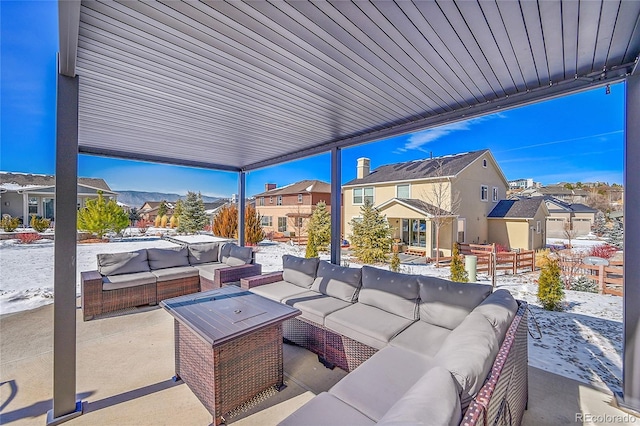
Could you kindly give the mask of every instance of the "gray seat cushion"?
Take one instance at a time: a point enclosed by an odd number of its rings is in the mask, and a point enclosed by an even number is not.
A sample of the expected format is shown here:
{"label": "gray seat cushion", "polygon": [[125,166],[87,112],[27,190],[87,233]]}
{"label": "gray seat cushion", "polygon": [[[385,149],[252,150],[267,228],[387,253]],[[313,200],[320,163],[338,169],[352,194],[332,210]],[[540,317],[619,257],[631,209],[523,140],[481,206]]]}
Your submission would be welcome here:
{"label": "gray seat cushion", "polygon": [[497,338],[493,327],[481,313],[474,312],[469,314],[461,324],[451,332],[434,358],[436,363],[450,371],[458,384],[462,407],[465,410],[470,401],[479,391],[488,375],[499,349]]}
{"label": "gray seat cushion", "polygon": [[144,272],[148,272],[150,269],[146,249],[142,249],[137,251],[120,253],[98,254],[97,258],[98,271],[101,275],[106,276]]}
{"label": "gray seat cushion", "polygon": [[178,267],[154,270],[150,272],[156,277],[158,282],[179,279],[194,277],[199,277],[199,271],[195,267],[189,266]]}
{"label": "gray seat cushion", "polygon": [[279,423],[280,426],[302,426],[351,425],[355,426],[364,425],[374,425],[375,422],[360,412],[329,393],[322,392]]}
{"label": "gray seat cushion", "polygon": [[150,272],[139,272],[137,273],[119,275],[112,275],[103,277],[102,282],[103,282],[102,289],[106,291],[143,285],[156,283],[156,277]]}
{"label": "gray seat cushion", "polygon": [[428,371],[436,365],[430,357],[422,356],[410,351],[394,347],[386,347],[375,354],[331,388],[329,392],[369,417],[376,421],[380,420],[391,407]]}
{"label": "gray seat cushion", "polygon": [[417,304],[419,289],[417,276],[398,273],[371,267],[362,266],[362,285],[358,297],[358,302],[384,310],[388,312],[411,320],[418,319]]}
{"label": "gray seat cushion", "polygon": [[486,299],[471,312],[481,313],[490,322],[496,332],[498,339],[498,343],[501,345],[505,337],[506,333],[514,318],[518,308],[518,304],[509,291],[505,289],[499,289],[486,298]]}
{"label": "gray seat cushion", "polygon": [[420,285],[420,320],[452,330],[458,326],[474,308],[482,302],[492,292],[492,286],[480,284],[459,283],[428,276],[419,276],[418,281]]}
{"label": "gray seat cushion", "polygon": [[236,245],[232,245],[230,250],[229,255],[225,260],[224,264],[225,263],[229,266],[240,266],[252,263],[252,257],[253,249],[250,247],[241,247]]}
{"label": "gray seat cushion", "polygon": [[226,261],[230,255],[231,249],[236,245],[232,243],[224,243],[220,248],[220,250],[218,260],[222,263],[226,263]]}
{"label": "gray seat cushion", "polygon": [[301,316],[311,321],[320,325],[324,325],[324,320],[327,315],[351,305],[349,302],[309,290],[285,299],[281,301],[298,309],[302,312]]}
{"label": "gray seat cushion", "polygon": [[438,351],[447,337],[451,332],[451,330],[421,321],[416,321],[391,340],[389,344],[395,346],[407,349],[425,355],[434,356]]}
{"label": "gray seat cushion", "polygon": [[150,268],[153,270],[184,266],[189,266],[188,251],[187,247],[173,247],[171,248],[151,248],[147,250]]}
{"label": "gray seat cushion", "polygon": [[278,302],[291,297],[305,292],[305,289],[285,281],[279,281],[277,282],[263,285],[251,288],[250,290],[254,293]]}
{"label": "gray seat cushion", "polygon": [[218,262],[218,256],[220,248],[218,243],[205,243],[203,244],[194,244],[188,246],[189,258],[189,263],[192,265],[207,263]]}
{"label": "gray seat cushion", "polygon": [[283,280],[303,288],[310,289],[315,280],[319,262],[319,258],[302,258],[290,255],[283,255]]}
{"label": "gray seat cushion", "polygon": [[217,269],[228,268],[229,266],[223,263],[211,263],[207,264],[200,264],[194,265],[194,268],[198,270],[200,276],[205,278],[211,281],[215,281],[215,272]]}
{"label": "gray seat cushion", "polygon": [[371,306],[360,303],[355,304],[339,310],[328,315],[325,319],[325,326],[330,329],[338,333],[376,349],[380,349],[386,346],[390,340],[403,330],[413,323],[413,321]]}
{"label": "gray seat cushion", "polygon": [[456,385],[451,375],[446,369],[436,366],[431,369],[412,386],[385,414],[377,424],[382,425],[414,425],[437,426],[454,426],[460,423],[462,416],[461,407]]}
{"label": "gray seat cushion", "polygon": [[334,265],[325,261],[320,261],[318,267],[316,277],[312,285],[311,289],[317,292],[322,293],[347,302],[354,302],[357,298],[357,293],[361,286],[362,269],[358,268],[353,268]]}

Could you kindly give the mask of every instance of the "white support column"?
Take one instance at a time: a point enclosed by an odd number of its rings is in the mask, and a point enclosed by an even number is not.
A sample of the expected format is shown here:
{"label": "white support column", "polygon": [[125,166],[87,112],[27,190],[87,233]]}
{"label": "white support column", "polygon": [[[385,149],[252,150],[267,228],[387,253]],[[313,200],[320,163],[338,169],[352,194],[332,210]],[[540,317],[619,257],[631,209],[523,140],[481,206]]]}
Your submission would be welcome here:
{"label": "white support column", "polygon": [[341,245],[342,241],[341,224],[342,199],[341,190],[341,149],[336,147],[331,149],[331,264],[340,265],[341,259]]}
{"label": "white support column", "polygon": [[29,224],[28,207],[28,203],[29,197],[27,191],[23,192],[23,227],[27,227]]}
{"label": "white support column", "polygon": [[625,98],[626,105],[625,112],[625,148],[624,171],[624,297],[623,324],[624,328],[623,361],[623,394],[619,402],[621,407],[636,412],[640,412],[640,303],[640,261],[640,197],[640,175],[637,168],[640,163],[640,110],[640,73],[627,78]]}
{"label": "white support column", "polygon": [[82,414],[82,403],[76,400],[76,279],[77,209],[76,205],[77,191],[78,131],[78,77],[69,77],[58,74],[57,85],[56,168],[55,209],[57,213],[55,230],[54,255],[54,329],[53,356],[53,409],[47,413],[47,425],[57,425]]}
{"label": "white support column", "polygon": [[245,225],[246,195],[246,173],[243,171],[239,172],[238,185],[238,246],[245,246]]}

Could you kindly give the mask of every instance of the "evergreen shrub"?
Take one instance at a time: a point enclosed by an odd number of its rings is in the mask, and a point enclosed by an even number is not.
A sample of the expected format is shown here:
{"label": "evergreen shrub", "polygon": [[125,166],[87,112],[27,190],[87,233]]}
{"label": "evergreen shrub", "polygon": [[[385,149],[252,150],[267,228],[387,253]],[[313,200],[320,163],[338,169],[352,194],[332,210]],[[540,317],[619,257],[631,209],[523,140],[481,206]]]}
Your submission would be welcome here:
{"label": "evergreen shrub", "polygon": [[538,281],[538,300],[546,310],[558,311],[562,310],[562,304],[564,297],[564,291],[558,259],[547,257],[542,267]]}
{"label": "evergreen shrub", "polygon": [[11,215],[4,215],[0,221],[0,228],[1,228],[6,232],[12,232],[19,226],[20,222],[20,218],[16,217],[15,218],[10,216]]}
{"label": "evergreen shrub", "polygon": [[451,264],[450,267],[450,277],[451,281],[458,282],[469,282],[468,274],[464,267],[463,259],[459,252],[458,243],[455,243],[453,247]]}

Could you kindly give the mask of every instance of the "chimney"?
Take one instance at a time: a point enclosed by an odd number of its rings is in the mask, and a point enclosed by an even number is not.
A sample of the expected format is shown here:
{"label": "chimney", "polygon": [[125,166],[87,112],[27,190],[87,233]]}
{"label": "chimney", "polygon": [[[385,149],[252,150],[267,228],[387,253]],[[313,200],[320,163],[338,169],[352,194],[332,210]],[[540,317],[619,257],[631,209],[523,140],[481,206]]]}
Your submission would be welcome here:
{"label": "chimney", "polygon": [[365,177],[370,174],[370,159],[366,158],[362,157],[364,158],[359,158],[357,161],[357,178],[360,179]]}
{"label": "chimney", "polygon": [[266,183],[265,186],[265,191],[268,191],[276,188],[276,184],[274,183]]}

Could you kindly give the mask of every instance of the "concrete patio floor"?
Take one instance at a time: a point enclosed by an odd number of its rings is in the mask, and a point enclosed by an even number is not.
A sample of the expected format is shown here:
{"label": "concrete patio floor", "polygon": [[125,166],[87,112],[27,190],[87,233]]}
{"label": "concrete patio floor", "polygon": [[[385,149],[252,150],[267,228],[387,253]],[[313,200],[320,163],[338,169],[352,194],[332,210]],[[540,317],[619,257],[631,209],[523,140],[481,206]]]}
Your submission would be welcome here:
{"label": "concrete patio floor", "polygon": [[[85,404],[85,414],[66,423],[73,425],[209,425],[213,419],[184,383],[171,381],[174,372],[173,318],[158,307],[132,309],[130,313],[87,322],[81,320],[79,308],[77,318],[77,392]],[[0,316],[0,424],[23,425],[45,425],[46,413],[52,406],[52,337],[53,305],[33,310]],[[530,367],[529,372],[529,405],[523,425],[611,424],[610,419],[629,419],[628,424],[640,424],[640,419],[632,418],[610,405],[611,396],[582,383]],[[315,355],[303,349],[284,344],[285,389],[266,398],[247,410],[229,419],[229,424],[246,425],[274,425],[318,393],[327,390],[347,373],[339,369],[329,370],[319,363]],[[581,420],[575,413],[585,413]]]}

